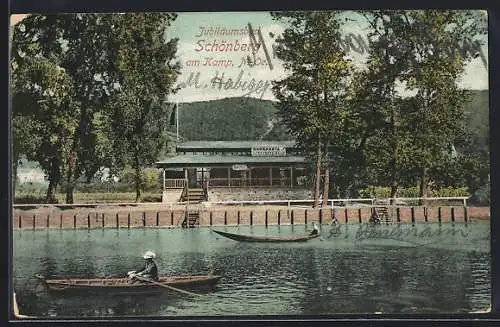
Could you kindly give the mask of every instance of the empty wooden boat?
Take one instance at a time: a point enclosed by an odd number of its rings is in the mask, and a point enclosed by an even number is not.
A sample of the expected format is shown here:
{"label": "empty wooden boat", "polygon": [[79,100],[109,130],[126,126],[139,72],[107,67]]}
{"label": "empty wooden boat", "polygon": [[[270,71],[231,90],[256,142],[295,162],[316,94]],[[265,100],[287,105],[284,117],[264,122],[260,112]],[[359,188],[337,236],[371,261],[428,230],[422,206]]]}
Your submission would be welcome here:
{"label": "empty wooden boat", "polygon": [[220,235],[233,240],[243,242],[263,242],[261,243],[268,242],[278,243],[289,242],[305,242],[313,239],[319,237],[319,234],[312,235],[308,234],[304,235],[299,235],[277,236],[264,236],[248,235],[236,234],[214,230],[212,231]]}
{"label": "empty wooden boat", "polygon": [[90,278],[62,277],[46,278],[39,274],[35,276],[44,283],[48,290],[55,291],[82,290],[95,290],[143,292],[166,290],[162,285],[171,286],[177,288],[187,288],[213,286],[220,280],[222,276],[214,275],[194,275],[172,276],[161,276],[156,283],[142,282],[136,283],[132,283],[129,278]]}

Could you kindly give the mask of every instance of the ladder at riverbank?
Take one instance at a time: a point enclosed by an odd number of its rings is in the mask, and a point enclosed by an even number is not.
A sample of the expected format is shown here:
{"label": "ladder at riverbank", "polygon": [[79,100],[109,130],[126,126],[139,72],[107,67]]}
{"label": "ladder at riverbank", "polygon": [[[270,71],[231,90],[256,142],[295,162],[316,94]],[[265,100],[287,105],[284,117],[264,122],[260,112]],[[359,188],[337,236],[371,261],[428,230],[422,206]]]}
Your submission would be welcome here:
{"label": "ladder at riverbank", "polygon": [[384,201],[374,201],[374,205],[372,208],[372,215],[370,219],[370,222],[375,223],[387,223],[385,224],[393,223],[392,214],[389,214],[389,211],[388,202]]}
{"label": "ladder at riverbank", "polygon": [[187,210],[185,214],[184,219],[181,225],[184,228],[192,228],[196,227],[200,225],[200,211],[198,210]]}

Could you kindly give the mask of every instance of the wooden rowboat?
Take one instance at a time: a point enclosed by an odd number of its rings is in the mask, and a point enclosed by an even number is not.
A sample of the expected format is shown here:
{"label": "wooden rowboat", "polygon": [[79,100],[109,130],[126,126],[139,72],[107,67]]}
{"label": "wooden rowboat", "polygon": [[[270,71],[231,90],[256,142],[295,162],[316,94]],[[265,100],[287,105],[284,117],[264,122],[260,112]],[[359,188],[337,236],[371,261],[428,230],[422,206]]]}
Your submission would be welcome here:
{"label": "wooden rowboat", "polygon": [[305,242],[313,239],[319,237],[319,234],[313,235],[305,234],[307,235],[283,236],[262,236],[246,235],[229,233],[215,230],[211,230],[214,232],[222,236],[232,239],[236,241],[245,242],[263,242],[261,243],[270,242],[276,243],[291,242]]}
{"label": "wooden rowboat", "polygon": [[64,277],[59,277],[48,279],[41,275],[35,276],[44,283],[48,290],[55,291],[84,290],[129,291],[135,292],[138,291],[147,291],[145,292],[165,290],[165,288],[158,284],[180,288],[202,287],[207,286],[214,286],[220,280],[222,276],[214,275],[194,275],[172,276],[161,276],[156,284],[146,282],[132,283],[129,278],[86,278]]}

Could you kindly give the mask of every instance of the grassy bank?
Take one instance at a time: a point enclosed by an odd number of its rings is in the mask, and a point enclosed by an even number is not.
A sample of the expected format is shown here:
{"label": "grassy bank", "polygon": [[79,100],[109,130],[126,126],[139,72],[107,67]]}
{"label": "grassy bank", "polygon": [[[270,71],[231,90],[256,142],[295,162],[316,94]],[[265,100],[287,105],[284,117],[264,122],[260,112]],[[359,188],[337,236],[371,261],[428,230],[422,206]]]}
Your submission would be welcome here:
{"label": "grassy bank", "polygon": [[[87,203],[108,203],[131,202],[135,202],[136,195],[135,192],[96,192],[94,193],[74,192],[74,203],[84,204]],[[36,204],[45,203],[45,194],[41,192],[16,192],[14,199],[14,204]],[[141,202],[161,202],[162,193],[158,192],[143,192]],[[58,193],[56,195],[57,204],[65,203],[66,194]]]}

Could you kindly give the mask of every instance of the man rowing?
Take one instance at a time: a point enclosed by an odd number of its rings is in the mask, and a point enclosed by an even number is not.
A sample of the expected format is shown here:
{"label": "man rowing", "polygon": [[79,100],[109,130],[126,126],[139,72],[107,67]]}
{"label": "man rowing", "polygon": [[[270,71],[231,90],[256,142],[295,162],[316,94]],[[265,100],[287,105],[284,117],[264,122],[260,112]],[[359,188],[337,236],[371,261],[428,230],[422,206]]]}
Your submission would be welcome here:
{"label": "man rowing", "polygon": [[153,259],[156,257],[155,253],[151,251],[147,251],[143,256],[145,260],[145,264],[143,268],[139,272],[133,271],[128,272],[128,276],[131,280],[133,282],[141,281],[143,279],[158,281],[158,269],[156,264]]}

